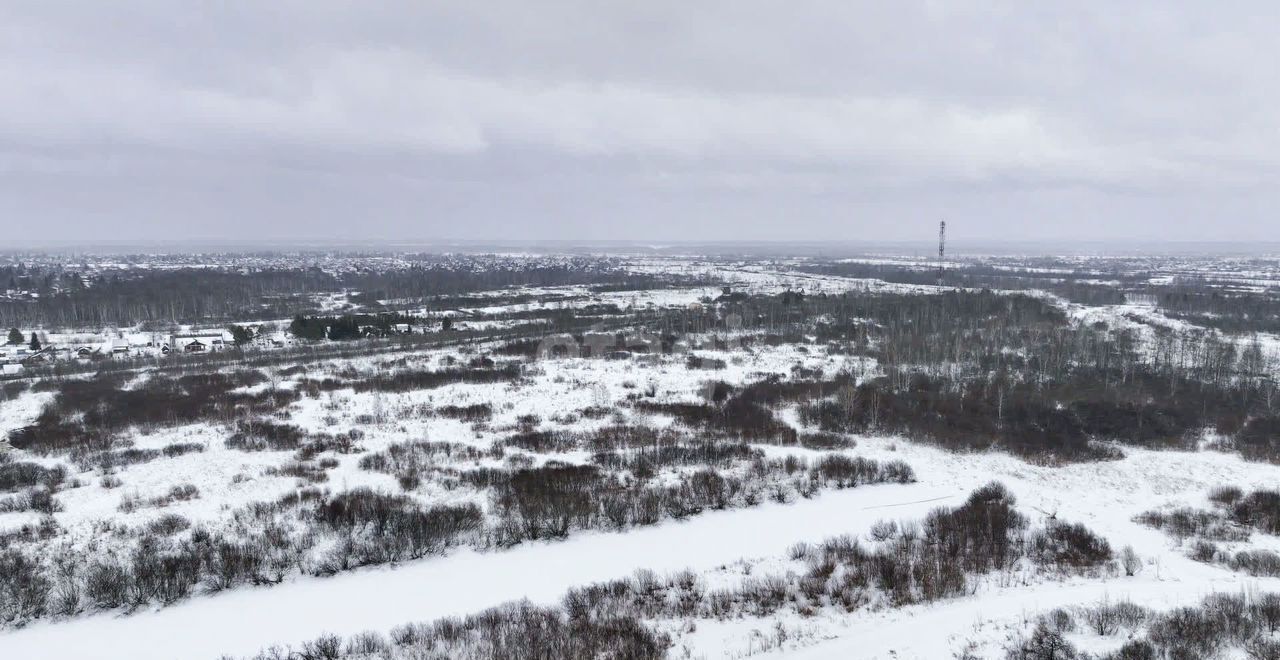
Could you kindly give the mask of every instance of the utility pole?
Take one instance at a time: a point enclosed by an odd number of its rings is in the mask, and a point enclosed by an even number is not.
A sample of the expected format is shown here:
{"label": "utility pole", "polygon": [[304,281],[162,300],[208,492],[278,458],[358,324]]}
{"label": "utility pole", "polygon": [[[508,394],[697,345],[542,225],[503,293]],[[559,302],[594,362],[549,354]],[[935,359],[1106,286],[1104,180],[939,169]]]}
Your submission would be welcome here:
{"label": "utility pole", "polygon": [[941,221],[939,227],[938,261],[937,268],[937,282],[938,286],[942,286],[943,282],[944,268],[945,240],[946,221]]}

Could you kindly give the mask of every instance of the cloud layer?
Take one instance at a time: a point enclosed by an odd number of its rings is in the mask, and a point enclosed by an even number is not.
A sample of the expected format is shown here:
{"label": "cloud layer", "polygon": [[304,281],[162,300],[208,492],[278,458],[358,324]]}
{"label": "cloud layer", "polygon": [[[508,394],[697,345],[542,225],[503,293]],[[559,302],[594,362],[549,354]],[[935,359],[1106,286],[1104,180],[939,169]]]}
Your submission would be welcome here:
{"label": "cloud layer", "polygon": [[858,2],[595,3],[591,2],[377,3],[322,0],[258,3],[13,1],[0,6],[0,215],[75,239],[303,238],[884,239],[923,238],[941,216],[972,238],[1051,238],[1274,239],[1280,149],[1277,9],[1269,3],[1180,3]]}

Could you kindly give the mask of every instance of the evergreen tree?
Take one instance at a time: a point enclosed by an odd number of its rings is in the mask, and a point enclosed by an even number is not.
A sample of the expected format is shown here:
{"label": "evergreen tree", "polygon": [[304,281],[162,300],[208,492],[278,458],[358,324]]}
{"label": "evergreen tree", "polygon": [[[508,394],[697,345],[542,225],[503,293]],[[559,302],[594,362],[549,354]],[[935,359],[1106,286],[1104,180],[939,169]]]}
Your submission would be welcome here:
{"label": "evergreen tree", "polygon": [[253,333],[243,326],[236,325],[232,325],[228,327],[232,335],[234,343],[238,346],[246,344],[253,339]]}
{"label": "evergreen tree", "polygon": [[7,343],[13,345],[22,344],[24,338],[22,332],[16,328],[11,328],[8,333]]}
{"label": "evergreen tree", "polygon": [[37,351],[41,349],[42,345],[40,341],[35,332],[32,332],[30,339],[29,348],[34,351]]}
{"label": "evergreen tree", "polygon": [[298,315],[292,321],[289,329],[291,334],[301,339],[316,340],[320,340],[325,338],[325,327],[323,322],[319,320]]}

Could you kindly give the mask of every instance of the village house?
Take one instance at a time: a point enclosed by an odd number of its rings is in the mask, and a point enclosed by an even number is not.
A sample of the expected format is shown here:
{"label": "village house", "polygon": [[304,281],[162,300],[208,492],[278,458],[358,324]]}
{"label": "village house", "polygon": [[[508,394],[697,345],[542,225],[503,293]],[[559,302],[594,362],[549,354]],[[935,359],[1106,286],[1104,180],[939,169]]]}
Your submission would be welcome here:
{"label": "village house", "polygon": [[224,350],[232,344],[231,339],[224,330],[193,330],[191,331],[173,333],[170,337],[168,345],[169,350],[181,353],[193,353],[216,352]]}
{"label": "village house", "polygon": [[34,352],[25,344],[5,344],[0,346],[0,363],[20,363],[27,357]]}

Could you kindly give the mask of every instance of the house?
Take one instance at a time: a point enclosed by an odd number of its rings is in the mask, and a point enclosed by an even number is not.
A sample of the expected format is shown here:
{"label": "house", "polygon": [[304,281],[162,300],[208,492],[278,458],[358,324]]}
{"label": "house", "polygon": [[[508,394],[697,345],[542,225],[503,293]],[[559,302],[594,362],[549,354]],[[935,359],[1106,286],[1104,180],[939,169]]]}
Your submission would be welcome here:
{"label": "house", "polygon": [[729,286],[722,287],[722,294],[715,299],[715,302],[720,303],[740,303],[749,300],[749,296],[741,292],[736,292]]}
{"label": "house", "polygon": [[56,360],[56,351],[51,347],[33,352],[23,359],[21,363],[28,366],[48,363]]}
{"label": "house", "polygon": [[127,345],[130,351],[136,353],[140,353],[149,352],[148,349],[157,349],[167,344],[169,338],[167,334],[147,332],[130,332],[115,340],[114,341],[115,345]]}
{"label": "house", "polygon": [[251,346],[261,349],[272,349],[281,348],[295,344],[293,335],[287,332],[281,331],[264,331],[254,336]]}
{"label": "house", "polygon": [[170,337],[168,344],[170,350],[185,353],[215,352],[224,350],[232,345],[231,339],[226,332],[219,330],[192,330],[192,331],[173,333]]}
{"label": "house", "polygon": [[33,352],[26,344],[7,344],[0,347],[0,363],[20,363]]}

